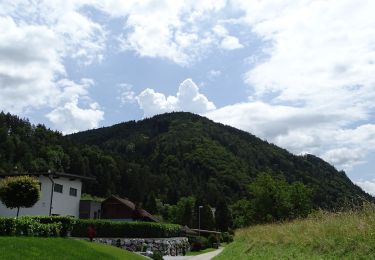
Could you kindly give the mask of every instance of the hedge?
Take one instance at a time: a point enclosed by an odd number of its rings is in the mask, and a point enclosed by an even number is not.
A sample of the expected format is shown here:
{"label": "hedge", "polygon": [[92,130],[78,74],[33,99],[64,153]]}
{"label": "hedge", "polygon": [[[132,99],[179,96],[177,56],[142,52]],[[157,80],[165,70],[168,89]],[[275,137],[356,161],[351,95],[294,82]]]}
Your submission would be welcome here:
{"label": "hedge", "polygon": [[9,236],[14,235],[37,236],[66,236],[70,234],[74,237],[87,237],[87,229],[90,224],[95,228],[96,233],[96,237],[109,237],[144,238],[159,238],[176,237],[182,235],[181,226],[173,224],[168,224],[145,222],[125,222],[105,220],[83,219],[75,219],[70,217],[54,216],[24,216],[26,217],[12,218],[0,218],[0,236],[5,235]]}
{"label": "hedge", "polygon": [[62,224],[60,222],[45,224],[40,223],[39,221],[30,217],[21,217],[19,218],[0,218],[0,235],[10,236],[15,235],[32,236],[55,237],[60,236],[62,228]]}
{"label": "hedge", "polygon": [[34,216],[30,218],[32,218],[35,220],[36,220],[42,224],[61,223],[62,226],[60,232],[60,236],[64,237],[68,235],[71,232],[76,221],[76,219],[72,217],[56,216]]}
{"label": "hedge", "polygon": [[95,228],[96,233],[96,237],[109,237],[144,238],[159,238],[176,237],[181,235],[181,226],[174,224],[168,224],[145,222],[125,222],[105,220],[100,220],[86,219],[88,220],[78,219],[74,225],[71,235],[74,237],[87,237],[87,229],[90,224]]}

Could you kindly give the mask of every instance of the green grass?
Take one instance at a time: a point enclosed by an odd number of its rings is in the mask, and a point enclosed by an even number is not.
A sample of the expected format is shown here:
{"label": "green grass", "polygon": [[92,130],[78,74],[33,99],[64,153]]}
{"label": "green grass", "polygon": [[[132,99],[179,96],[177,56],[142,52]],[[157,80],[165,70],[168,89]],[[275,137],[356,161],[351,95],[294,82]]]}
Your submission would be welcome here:
{"label": "green grass", "polygon": [[47,238],[25,237],[0,237],[0,259],[13,259],[11,260],[20,259],[57,259],[91,259],[115,259],[138,260],[146,259],[144,257],[128,252],[128,251],[111,246],[97,243],[91,243],[86,241],[60,238]]}
{"label": "green grass", "polygon": [[210,252],[217,250],[218,249],[210,248],[206,248],[206,249],[199,251],[191,251],[186,254],[188,256],[194,256]]}
{"label": "green grass", "polygon": [[374,207],[367,206],[366,209],[357,212],[335,213],[337,214],[320,212],[304,220],[297,220],[287,223],[263,225],[259,225],[239,230],[236,232],[234,242],[228,245],[220,255],[214,258],[216,260],[277,259],[375,259],[375,211]]}

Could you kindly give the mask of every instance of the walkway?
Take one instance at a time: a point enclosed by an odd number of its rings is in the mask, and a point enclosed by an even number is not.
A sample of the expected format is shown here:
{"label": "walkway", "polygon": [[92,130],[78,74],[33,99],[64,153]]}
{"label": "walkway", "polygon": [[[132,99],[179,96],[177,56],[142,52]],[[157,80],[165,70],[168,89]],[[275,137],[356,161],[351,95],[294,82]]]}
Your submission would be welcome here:
{"label": "walkway", "polygon": [[218,248],[220,249],[210,252],[195,256],[164,256],[164,259],[167,260],[210,260],[217,255],[221,253],[224,248]]}

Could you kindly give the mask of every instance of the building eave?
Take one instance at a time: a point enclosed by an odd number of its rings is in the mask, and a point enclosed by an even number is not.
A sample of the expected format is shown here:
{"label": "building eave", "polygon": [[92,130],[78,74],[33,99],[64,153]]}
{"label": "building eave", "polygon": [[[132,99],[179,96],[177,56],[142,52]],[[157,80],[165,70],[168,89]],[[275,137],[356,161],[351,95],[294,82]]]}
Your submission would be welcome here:
{"label": "building eave", "polygon": [[24,175],[35,176],[50,176],[54,178],[63,177],[71,179],[91,180],[92,181],[96,180],[96,178],[95,177],[85,176],[67,173],[61,172],[13,172],[11,173],[0,173],[0,177],[20,176],[26,176]]}

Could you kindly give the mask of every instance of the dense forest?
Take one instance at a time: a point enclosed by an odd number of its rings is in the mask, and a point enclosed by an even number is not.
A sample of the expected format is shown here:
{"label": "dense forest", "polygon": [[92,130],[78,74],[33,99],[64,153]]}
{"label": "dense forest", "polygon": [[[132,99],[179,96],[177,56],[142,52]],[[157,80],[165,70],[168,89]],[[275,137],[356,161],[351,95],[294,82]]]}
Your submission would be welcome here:
{"label": "dense forest", "polygon": [[223,201],[231,205],[248,195],[248,187],[261,172],[276,176],[280,176],[290,183],[298,181],[308,186],[312,191],[312,200],[314,207],[333,209],[341,206],[343,202],[351,202],[363,198],[373,201],[373,198],[352,183],[343,171],[337,171],[332,165],[313,155],[296,156],[287,151],[245,132],[190,113],[177,112],[164,114],[139,121],[132,121],[98,129],[81,132],[65,136],[42,125],[32,125],[28,121],[9,114],[0,113],[0,172],[24,171],[28,172],[61,171],[87,176],[95,176],[97,180],[84,183],[85,192],[94,195],[104,197],[110,194],[115,194],[129,198],[133,201],[147,203],[151,195],[166,204],[177,204],[180,198],[192,196],[203,199],[214,208]]}

